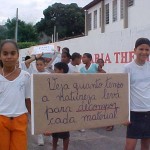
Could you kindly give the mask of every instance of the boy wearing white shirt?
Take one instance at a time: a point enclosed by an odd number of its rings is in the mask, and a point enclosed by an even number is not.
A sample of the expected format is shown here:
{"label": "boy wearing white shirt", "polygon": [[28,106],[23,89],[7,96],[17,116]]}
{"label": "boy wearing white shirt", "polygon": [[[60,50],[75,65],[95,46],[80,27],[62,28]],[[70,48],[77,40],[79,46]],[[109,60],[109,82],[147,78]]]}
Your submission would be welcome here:
{"label": "boy wearing white shirt", "polygon": [[81,55],[80,54],[75,52],[75,53],[72,54],[71,59],[72,61],[68,64],[69,70],[68,74],[69,73],[79,73],[80,72],[78,68],[78,66],[81,62]]}
{"label": "boy wearing white shirt", "polygon": [[149,57],[150,53],[150,43],[149,39],[145,38],[140,38],[136,41],[134,50],[136,57],[136,59],[132,62],[126,65],[125,66],[124,72],[130,74],[130,114],[131,118],[130,122],[127,127],[127,134],[126,141],[125,150],[135,150],[138,138],[139,139],[141,139],[141,150],[149,150],[150,146],[150,62],[146,61]]}

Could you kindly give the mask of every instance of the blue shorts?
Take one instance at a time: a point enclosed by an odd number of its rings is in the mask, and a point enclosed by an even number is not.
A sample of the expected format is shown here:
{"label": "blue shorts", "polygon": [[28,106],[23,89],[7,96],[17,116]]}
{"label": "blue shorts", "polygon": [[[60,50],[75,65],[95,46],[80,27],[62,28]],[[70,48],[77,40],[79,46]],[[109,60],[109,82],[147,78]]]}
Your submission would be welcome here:
{"label": "blue shorts", "polygon": [[150,111],[146,112],[135,112],[131,111],[130,113],[131,119],[131,125],[130,123],[127,127],[127,138],[137,139],[141,139],[150,138]]}

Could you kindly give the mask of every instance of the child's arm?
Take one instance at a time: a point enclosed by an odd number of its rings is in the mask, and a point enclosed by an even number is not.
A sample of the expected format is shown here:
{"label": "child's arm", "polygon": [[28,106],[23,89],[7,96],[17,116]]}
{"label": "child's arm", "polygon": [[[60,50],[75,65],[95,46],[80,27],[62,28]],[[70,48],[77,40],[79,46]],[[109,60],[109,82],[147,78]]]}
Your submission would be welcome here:
{"label": "child's arm", "polygon": [[25,61],[25,64],[28,69],[30,67],[30,63],[31,63],[37,59],[41,57],[42,57],[43,53],[35,55],[34,55],[29,59]]}
{"label": "child's arm", "polygon": [[44,136],[49,136],[53,134],[49,131],[46,132],[42,134],[46,135]]}
{"label": "child's arm", "polygon": [[29,113],[31,114],[31,102],[30,98],[29,98],[25,99],[25,101],[26,107]]}

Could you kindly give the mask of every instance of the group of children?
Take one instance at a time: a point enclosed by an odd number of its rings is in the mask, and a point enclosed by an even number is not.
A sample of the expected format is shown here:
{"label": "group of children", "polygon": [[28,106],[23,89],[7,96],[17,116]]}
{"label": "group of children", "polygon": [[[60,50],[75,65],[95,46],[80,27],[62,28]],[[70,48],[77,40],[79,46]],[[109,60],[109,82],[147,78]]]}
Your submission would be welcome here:
{"label": "group of children", "polygon": [[[17,45],[14,41],[10,40],[6,40],[1,43],[0,48],[0,114],[0,150],[20,150],[20,148],[23,150],[27,150],[27,123],[28,125],[27,113],[31,113],[30,90],[30,74],[35,73],[49,73],[48,68],[46,68],[45,60],[42,56],[42,54],[35,55],[31,57],[26,57],[26,61],[21,63],[21,69],[16,66],[19,56],[19,51]],[[131,97],[130,109],[131,121],[127,125],[127,136],[126,141],[125,150],[135,150],[137,139],[141,139],[141,150],[149,150],[150,140],[150,64],[147,60],[150,54],[150,43],[149,39],[145,38],[139,38],[136,42],[134,51],[136,56],[135,60],[125,66],[124,72],[130,74],[130,99]],[[89,53],[84,53],[82,57],[79,53],[73,53],[71,57],[68,47],[62,50],[61,58],[60,62],[55,63],[53,67],[54,73],[107,73],[103,69],[104,63],[103,59],[98,59],[96,63],[92,63],[92,55]],[[53,150],[57,150],[57,143],[59,138],[63,139],[63,144],[64,150],[68,150],[70,132],[62,132],[60,133],[52,133],[53,141]],[[31,63],[36,60],[36,68],[35,70]],[[81,63],[81,59],[84,66],[79,69],[78,65]],[[43,135],[37,135],[41,138],[43,138]],[[113,129],[113,126],[109,126],[109,128]]]}

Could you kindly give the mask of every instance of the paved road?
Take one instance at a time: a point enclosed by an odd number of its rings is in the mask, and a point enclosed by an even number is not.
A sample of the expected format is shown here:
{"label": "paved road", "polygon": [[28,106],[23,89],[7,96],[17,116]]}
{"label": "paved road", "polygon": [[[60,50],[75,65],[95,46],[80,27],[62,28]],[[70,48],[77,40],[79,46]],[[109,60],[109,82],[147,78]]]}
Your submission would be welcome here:
{"label": "paved road", "polygon": [[[121,125],[116,125],[113,131],[105,131],[105,128],[89,129],[84,132],[76,131],[71,132],[70,142],[69,146],[69,150],[123,150],[124,148],[126,127],[125,127]],[[38,146],[36,136],[31,136],[29,132],[29,143],[28,150],[50,150],[52,149],[52,145],[50,143],[50,138],[48,137],[44,137],[45,139],[45,145],[43,146]],[[60,140],[58,148],[58,150],[63,150],[62,145],[62,141]],[[139,150],[140,148],[140,144],[138,143],[136,150]]]}

